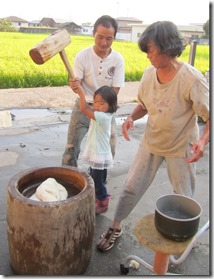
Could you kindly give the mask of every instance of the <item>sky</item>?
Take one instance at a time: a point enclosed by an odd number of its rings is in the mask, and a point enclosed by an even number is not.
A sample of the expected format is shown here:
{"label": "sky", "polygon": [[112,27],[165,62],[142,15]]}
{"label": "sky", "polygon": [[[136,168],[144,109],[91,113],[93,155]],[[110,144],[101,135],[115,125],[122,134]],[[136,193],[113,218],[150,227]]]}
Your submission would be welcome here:
{"label": "sky", "polygon": [[151,23],[158,20],[169,20],[179,25],[184,25],[194,23],[205,23],[209,18],[209,2],[213,5],[213,1],[203,0],[188,0],[184,1],[162,0],[154,0],[156,1],[148,0],[102,0],[54,0],[38,0],[34,1],[26,0],[8,0],[1,4],[0,13],[0,18],[11,16],[16,16],[29,21],[40,20],[44,17],[48,17],[72,21],[78,24],[89,22],[94,23],[98,17],[104,14],[107,14],[115,18],[118,17],[133,17],[143,21],[145,23]]}

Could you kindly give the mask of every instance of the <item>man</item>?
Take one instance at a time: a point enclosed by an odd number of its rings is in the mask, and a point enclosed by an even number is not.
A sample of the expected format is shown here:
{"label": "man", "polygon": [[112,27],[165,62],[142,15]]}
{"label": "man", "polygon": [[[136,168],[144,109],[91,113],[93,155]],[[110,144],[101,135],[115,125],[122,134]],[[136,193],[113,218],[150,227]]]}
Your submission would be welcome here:
{"label": "man", "polygon": [[[76,77],[75,81],[79,80],[85,92],[86,100],[89,106],[93,106],[93,95],[96,90],[102,86],[105,85],[111,86],[118,95],[120,88],[124,86],[124,60],[122,56],[111,48],[113,42],[116,36],[117,30],[117,24],[114,18],[107,15],[104,15],[97,19],[94,25],[93,35],[94,37],[94,45],[84,49],[77,54],[74,61],[74,72]],[[77,167],[78,156],[79,156],[81,143],[89,128],[89,120],[81,111],[79,105],[79,100],[78,97],[73,108],[68,130],[67,143],[64,154],[63,155],[62,164]],[[111,148],[113,156],[115,152],[116,138],[116,123],[113,117],[111,137]],[[72,87],[72,80],[69,85]]]}

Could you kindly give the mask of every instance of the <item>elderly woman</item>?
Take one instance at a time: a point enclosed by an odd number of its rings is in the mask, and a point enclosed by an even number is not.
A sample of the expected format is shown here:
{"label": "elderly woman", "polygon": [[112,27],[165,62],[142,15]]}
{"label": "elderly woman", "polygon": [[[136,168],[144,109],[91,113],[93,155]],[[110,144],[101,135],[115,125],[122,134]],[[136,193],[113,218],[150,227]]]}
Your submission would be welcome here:
{"label": "elderly woman", "polygon": [[[163,161],[165,161],[170,182],[175,193],[193,197],[195,188],[195,181],[196,175],[195,164],[203,155],[205,147],[209,140],[209,94],[208,85],[205,78],[197,69],[186,63],[182,62],[177,59],[181,54],[184,49],[183,40],[176,26],[172,22],[164,21],[159,21],[148,26],[141,36],[138,43],[140,49],[147,54],[147,58],[151,61],[151,66],[144,71],[139,88],[138,95],[138,99],[139,103],[134,110],[127,118],[122,126],[122,132],[125,139],[129,140],[128,130],[132,128],[134,121],[148,114],[148,119],[144,133],[136,155],[129,170],[124,189],[121,195],[116,208],[114,219],[110,228],[103,234],[98,242],[97,247],[100,251],[106,251],[112,248],[117,238],[122,235],[121,221],[125,219],[136,205],[144,194],[152,182],[158,169]],[[199,129],[197,120],[197,116],[200,116],[206,124],[203,134],[199,138]]]}

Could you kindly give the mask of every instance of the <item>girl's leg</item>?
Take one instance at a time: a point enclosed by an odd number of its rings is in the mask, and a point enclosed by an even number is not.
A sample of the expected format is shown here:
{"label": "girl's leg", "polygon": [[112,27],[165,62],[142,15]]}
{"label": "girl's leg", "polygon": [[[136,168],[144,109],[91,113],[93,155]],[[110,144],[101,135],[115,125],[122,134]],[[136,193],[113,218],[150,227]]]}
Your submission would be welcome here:
{"label": "girl's leg", "polygon": [[106,185],[107,169],[102,170],[94,169],[90,168],[90,174],[93,179],[94,179],[96,198],[96,215],[101,214],[107,211],[110,198],[110,194],[109,196],[107,192]]}
{"label": "girl's leg", "polygon": [[95,187],[96,198],[100,200],[101,201],[105,200],[108,196],[106,185],[107,168],[102,170],[90,168],[90,174],[94,181]]}
{"label": "girl's leg", "polygon": [[159,167],[163,160],[163,157],[151,154],[146,148],[145,149],[142,143],[141,143],[138,149],[137,153],[131,166],[129,170],[124,189],[120,197],[116,208],[115,215],[114,219],[115,225],[120,223],[123,219],[125,219],[136,205],[148,188],[152,182]]}

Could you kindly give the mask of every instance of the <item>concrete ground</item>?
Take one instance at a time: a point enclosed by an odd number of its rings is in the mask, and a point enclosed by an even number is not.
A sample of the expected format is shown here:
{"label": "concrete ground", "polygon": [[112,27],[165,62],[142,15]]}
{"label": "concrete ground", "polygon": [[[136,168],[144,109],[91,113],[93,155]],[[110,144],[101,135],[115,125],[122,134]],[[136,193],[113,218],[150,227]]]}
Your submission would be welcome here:
{"label": "concrete ground", "polygon": [[[7,186],[11,177],[19,172],[32,167],[60,166],[62,156],[66,142],[68,123],[75,96],[66,85],[65,87],[22,89],[0,89],[0,110],[9,110],[15,117],[12,127],[0,128],[0,169],[1,173],[0,180],[0,236],[0,274],[8,276],[15,275],[11,269],[7,238],[6,204]],[[156,198],[162,195],[172,193],[171,187],[167,176],[165,164],[162,164],[151,186],[139,203],[123,223],[124,233],[111,250],[105,253],[101,253],[96,250],[95,244],[101,234],[111,223],[115,207],[124,183],[130,164],[134,157],[145,127],[145,121],[137,121],[134,130],[130,132],[131,142],[125,141],[121,133],[121,124],[123,120],[133,109],[136,104],[134,101],[137,95],[138,82],[135,83],[127,83],[119,95],[119,103],[120,107],[117,112],[118,134],[118,142],[114,164],[114,168],[108,172],[108,190],[112,197],[110,202],[109,209],[105,214],[96,217],[96,222],[93,251],[89,265],[84,276],[120,276],[120,266],[130,254],[139,256],[152,265],[154,256],[154,252],[142,245],[134,234],[134,227],[137,221],[144,216],[154,212]],[[185,260],[180,265],[169,264],[169,272],[186,276],[207,276],[212,274],[210,236],[210,230],[207,230],[198,240],[196,245]],[[200,228],[209,220],[210,210],[209,171],[209,144],[204,155],[197,165],[197,186],[195,198],[201,205],[203,210],[199,226]],[[130,268],[129,275],[153,275],[143,266],[136,270]],[[87,167],[80,162],[79,167],[86,171]],[[201,132],[204,128],[204,124],[200,124]]]}

